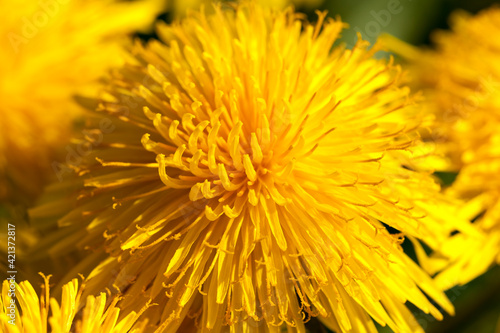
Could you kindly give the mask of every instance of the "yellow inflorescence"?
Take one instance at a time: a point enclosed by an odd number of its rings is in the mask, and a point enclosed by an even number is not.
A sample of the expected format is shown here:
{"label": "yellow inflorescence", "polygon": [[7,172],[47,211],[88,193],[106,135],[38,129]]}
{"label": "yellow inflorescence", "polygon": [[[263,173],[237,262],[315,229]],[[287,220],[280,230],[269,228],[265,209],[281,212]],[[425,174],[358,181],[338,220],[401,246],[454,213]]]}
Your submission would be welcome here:
{"label": "yellow inflorescence", "polygon": [[[137,43],[132,50],[135,59],[115,73],[98,108],[99,116],[89,120],[89,127],[98,128],[88,137],[94,148],[77,167],[82,185],[75,193],[73,181],[53,186],[52,195],[61,194],[63,199],[39,206],[30,212],[34,225],[61,213],[52,207],[75,207],[58,219],[63,233],[73,235],[53,246],[48,252],[62,252],[75,246],[92,250],[106,249],[110,256],[89,275],[88,293],[96,293],[112,281],[124,296],[121,306],[126,313],[151,300],[160,305],[145,312],[151,323],[159,323],[159,331],[175,332],[180,326],[239,332],[249,330],[278,331],[283,325],[291,331],[305,332],[304,323],[316,315],[331,329],[341,332],[377,332],[372,319],[399,332],[422,331],[405,305],[407,301],[439,319],[443,316],[425,294],[451,314],[454,308],[430,277],[405,255],[399,245],[407,235],[416,245],[420,240],[437,249],[454,229],[466,230],[468,225],[453,217],[453,203],[444,199],[429,171],[417,171],[417,164],[430,153],[416,132],[421,120],[408,89],[400,85],[400,69],[389,61],[375,59],[367,42],[360,40],[351,51],[336,43],[344,24],[319,13],[319,22],[311,26],[290,9],[278,13],[246,2],[234,10],[215,9],[215,14],[192,13],[183,21],[157,28],[163,42]],[[402,232],[390,235],[384,224]]]}
{"label": "yellow inflorescence", "polygon": [[0,200],[23,201],[38,194],[51,171],[51,163],[69,141],[74,119],[81,111],[73,100],[75,94],[94,94],[97,80],[111,67],[122,63],[123,45],[127,44],[127,35],[137,29],[149,27],[160,7],[157,0],[136,2],[81,0],[26,0],[13,2],[2,0],[0,35],[2,35],[0,61],[0,95],[2,102],[0,109]]}
{"label": "yellow inflorescence", "polygon": [[[106,302],[106,293],[101,293],[98,297],[88,296],[85,303],[81,299],[84,286],[78,287],[78,280],[74,279],[63,286],[61,302],[49,297],[49,275],[45,280],[40,299],[29,281],[24,281],[19,284],[6,279],[3,283],[0,298],[0,328],[3,333],[45,333],[49,332],[56,333],[65,333],[69,332],[80,333],[138,333],[145,332],[147,320],[137,321],[143,311],[138,313],[132,312],[119,320],[120,310],[116,305],[120,298],[116,297],[110,302]],[[82,307],[81,313],[77,315]]]}
{"label": "yellow inflorescence", "polygon": [[461,210],[462,217],[476,220],[474,224],[489,236],[485,242],[457,235],[441,249],[441,255],[454,259],[454,264],[437,277],[437,281],[443,288],[448,288],[457,283],[464,284],[485,271],[494,262],[500,263],[500,161],[500,76],[500,8],[494,7],[473,16],[464,12],[455,12],[451,19],[452,31],[439,31],[434,37],[436,44],[436,50],[424,51],[408,48],[402,53],[414,67],[412,73],[419,88],[424,89],[427,99],[427,108],[435,116],[433,141],[448,160],[443,170],[459,171],[458,177],[448,190],[448,194],[469,201]]}

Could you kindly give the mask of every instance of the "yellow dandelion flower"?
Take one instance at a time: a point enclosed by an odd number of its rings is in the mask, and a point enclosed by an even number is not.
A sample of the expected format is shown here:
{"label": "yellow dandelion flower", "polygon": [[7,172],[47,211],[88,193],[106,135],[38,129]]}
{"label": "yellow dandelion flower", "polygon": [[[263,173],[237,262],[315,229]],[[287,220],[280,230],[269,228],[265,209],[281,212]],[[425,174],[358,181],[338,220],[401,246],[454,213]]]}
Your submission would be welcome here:
{"label": "yellow dandelion flower", "polygon": [[456,283],[464,284],[485,271],[494,262],[500,263],[500,132],[500,47],[500,7],[493,7],[474,16],[461,11],[454,13],[451,18],[452,31],[440,31],[434,35],[436,50],[420,50],[393,40],[388,40],[395,52],[400,51],[413,67],[412,73],[418,86],[425,91],[428,100],[427,107],[436,119],[433,125],[436,135],[430,138],[437,143],[437,147],[448,159],[442,170],[458,171],[458,176],[448,191],[449,194],[469,201],[461,210],[462,217],[476,220],[474,224],[488,235],[486,242],[457,235],[440,250],[442,255],[453,258],[454,264],[437,277],[437,282],[447,289]]}
{"label": "yellow dandelion flower", "polygon": [[[65,238],[58,243],[52,238],[38,247],[60,254],[75,246],[93,251],[97,257],[103,248],[110,254],[90,275],[87,290],[97,292],[112,281],[123,293],[122,311],[132,311],[151,299],[160,305],[145,313],[152,323],[159,323],[159,331],[175,332],[180,325],[193,322],[201,329],[241,331],[277,331],[281,325],[292,331],[305,332],[304,322],[317,315],[329,328],[339,332],[377,332],[373,320],[398,332],[422,332],[404,303],[410,302],[441,320],[442,314],[425,295],[451,314],[454,307],[428,276],[399,247],[405,235],[417,244],[419,239],[435,249],[462,223],[452,216],[452,204],[439,195],[439,186],[428,172],[415,171],[414,163],[429,153],[418,137],[419,107],[415,106],[407,88],[400,86],[400,68],[385,60],[377,60],[367,42],[360,40],[352,50],[335,44],[345,24],[320,13],[317,25],[306,24],[291,8],[280,13],[246,2],[231,11],[215,7],[214,14],[192,13],[185,20],[170,25],[160,24],[158,30],[162,40],[133,46],[135,60],[114,73],[95,118],[89,120],[91,149],[86,155],[75,181],[52,185],[49,197],[61,196],[62,200],[41,204],[30,212],[33,223],[47,227],[57,214]],[[391,235],[383,223],[402,232]]]}
{"label": "yellow dandelion flower", "polygon": [[60,304],[55,298],[49,298],[49,277],[44,277],[45,283],[39,298],[29,281],[24,281],[18,284],[12,280],[4,280],[0,296],[0,328],[3,333],[45,333],[49,332],[56,333],[65,333],[69,332],[80,333],[126,333],[138,333],[145,332],[147,320],[138,321],[143,311],[138,313],[132,312],[119,320],[120,310],[116,305],[120,298],[116,297],[109,303],[106,299],[106,294],[102,293],[97,297],[89,296],[84,303],[81,298],[84,286],[78,287],[78,279],[74,279],[63,286]]}
{"label": "yellow dandelion flower", "polygon": [[2,23],[0,30],[2,36],[0,60],[0,95],[2,102],[0,109],[0,200],[36,195],[42,188],[57,148],[62,148],[69,140],[69,134],[74,117],[79,110],[73,100],[73,94],[80,93],[90,93],[91,86],[109,67],[121,64],[121,47],[126,41],[126,35],[137,29],[149,27],[159,9],[158,0],[143,2],[133,2],[82,0],[25,0],[16,2],[3,1],[0,16]]}

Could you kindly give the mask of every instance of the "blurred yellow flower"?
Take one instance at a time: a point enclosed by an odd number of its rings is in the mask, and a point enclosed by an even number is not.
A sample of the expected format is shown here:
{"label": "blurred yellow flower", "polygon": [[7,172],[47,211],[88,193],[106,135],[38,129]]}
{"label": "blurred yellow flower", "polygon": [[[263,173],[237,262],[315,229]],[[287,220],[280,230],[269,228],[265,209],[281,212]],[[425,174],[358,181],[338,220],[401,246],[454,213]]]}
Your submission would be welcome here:
{"label": "blurred yellow flower", "polygon": [[39,298],[33,287],[27,280],[18,284],[10,280],[3,281],[2,289],[0,295],[0,328],[2,333],[65,333],[69,332],[80,333],[138,333],[145,332],[147,320],[138,321],[143,311],[138,313],[132,312],[126,316],[119,319],[120,309],[116,306],[120,297],[115,297],[111,302],[107,302],[105,293],[101,293],[98,297],[89,296],[84,303],[81,299],[84,286],[78,287],[78,280],[74,279],[63,286],[61,303],[54,298],[49,298],[49,277],[45,278],[45,283]]}
{"label": "blurred yellow flower", "polygon": [[94,91],[92,87],[108,68],[122,63],[121,48],[127,41],[126,36],[138,29],[150,27],[160,7],[159,0],[134,2],[85,0],[34,0],[10,1],[2,0],[0,33],[2,37],[0,59],[0,95],[2,102],[0,109],[0,201],[8,199],[16,201],[35,196],[39,192],[51,169],[50,164],[55,157],[57,149],[64,150],[64,145],[68,143],[73,121],[79,109],[73,101],[75,93],[85,94]]}
{"label": "blurred yellow flower", "polygon": [[448,191],[449,194],[468,201],[461,211],[462,217],[475,221],[474,225],[488,235],[488,239],[483,241],[458,235],[454,237],[441,250],[441,255],[453,259],[453,264],[437,277],[437,282],[444,288],[449,288],[458,283],[465,284],[488,269],[495,261],[500,264],[500,53],[500,8],[494,7],[474,16],[461,11],[455,12],[451,18],[452,31],[439,31],[433,36],[436,46],[435,50],[420,50],[391,39],[389,43],[395,51],[401,53],[410,63],[415,84],[426,93],[428,111],[436,117],[432,125],[433,135],[427,139],[436,142],[436,147],[447,159],[442,171],[458,171],[458,176]]}
{"label": "blurred yellow flower", "polygon": [[[453,214],[453,203],[444,199],[429,171],[416,171],[414,162],[425,158],[429,150],[418,140],[419,106],[415,106],[407,88],[400,85],[400,68],[385,60],[376,60],[367,42],[360,40],[351,51],[336,43],[345,24],[320,14],[318,24],[307,24],[292,10],[277,12],[244,2],[234,10],[215,9],[214,15],[192,12],[185,20],[170,25],[160,24],[158,30],[162,42],[152,40],[146,47],[137,42],[132,52],[136,59],[115,73],[91,123],[93,148],[78,167],[81,177],[52,187],[47,198],[60,197],[30,211],[33,224],[50,225],[57,215],[65,238],[56,243],[54,234],[38,248],[63,253],[75,246],[98,252],[103,248],[111,255],[89,275],[88,291],[93,294],[112,282],[123,292],[122,310],[126,313],[151,300],[160,305],[145,313],[152,323],[160,323],[160,328],[173,333],[184,323],[195,322],[200,329],[243,331],[274,331],[283,326],[291,331],[305,332],[304,323],[315,315],[336,332],[377,332],[373,320],[398,332],[423,332],[404,303],[408,301],[440,320],[443,316],[433,303],[453,314],[453,306],[433,282],[399,247],[406,235],[414,242],[422,241],[435,249],[456,229],[468,229]],[[386,224],[402,233],[389,234]]]}

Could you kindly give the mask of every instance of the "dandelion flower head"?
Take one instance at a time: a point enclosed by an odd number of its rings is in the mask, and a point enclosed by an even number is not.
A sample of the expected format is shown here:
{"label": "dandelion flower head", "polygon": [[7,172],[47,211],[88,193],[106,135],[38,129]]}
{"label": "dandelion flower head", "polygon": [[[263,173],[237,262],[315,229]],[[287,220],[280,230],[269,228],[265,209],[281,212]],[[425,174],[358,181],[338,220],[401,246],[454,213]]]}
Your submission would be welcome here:
{"label": "dandelion flower head", "polygon": [[82,0],[69,1],[65,0],[39,0],[2,1],[1,24],[0,32],[2,36],[0,60],[0,95],[2,102],[0,109],[0,200],[32,197],[39,193],[50,170],[50,162],[57,157],[56,151],[69,141],[73,121],[80,110],[72,100],[75,93],[90,94],[96,89],[91,86],[109,67],[121,64],[121,46],[126,43],[126,35],[138,29],[147,28],[152,22],[159,8],[157,1],[133,2]]}
{"label": "dandelion flower head", "polygon": [[[400,82],[401,70],[390,61],[374,58],[368,43],[360,39],[352,50],[336,43],[345,24],[338,19],[325,19],[326,13],[318,13],[318,24],[310,24],[291,9],[276,12],[248,2],[230,10],[215,7],[214,14],[190,13],[185,20],[170,25],[160,24],[158,30],[161,40],[135,44],[132,53],[136,59],[114,73],[90,125],[96,131],[88,139],[95,144],[78,171],[81,187],[75,192],[73,182],[53,185],[50,194],[60,193],[61,200],[40,205],[30,212],[34,224],[52,220],[60,212],[52,207],[70,207],[59,219],[59,225],[71,236],[57,245],[59,250],[77,245],[97,253],[104,248],[109,255],[89,277],[88,288],[94,293],[112,280],[123,293],[122,309],[125,313],[150,300],[160,305],[145,312],[151,322],[172,333],[184,322],[193,322],[199,329],[276,331],[283,325],[291,331],[305,332],[304,322],[317,315],[329,328],[341,332],[377,332],[372,319],[397,331],[422,331],[404,304],[408,301],[439,319],[443,316],[426,295],[451,314],[454,307],[428,276],[399,247],[405,236],[416,243],[422,241],[434,249],[462,224],[452,217],[450,203],[439,195],[439,186],[427,171],[417,171],[413,163],[429,153],[418,137],[419,112],[407,90]],[[391,235],[385,225],[401,231]]]}
{"label": "dandelion flower head", "polygon": [[101,293],[98,297],[88,296],[85,303],[81,298],[84,286],[78,286],[78,279],[74,279],[63,286],[61,302],[50,296],[49,287],[49,277],[44,277],[45,281],[40,298],[29,281],[24,281],[18,284],[11,280],[3,281],[0,297],[0,327],[4,333],[29,333],[33,332],[42,333],[64,333],[68,332],[81,333],[138,333],[145,332],[148,320],[139,320],[141,313],[132,312],[119,320],[120,310],[116,305],[119,300],[117,296],[108,303],[106,293]]}

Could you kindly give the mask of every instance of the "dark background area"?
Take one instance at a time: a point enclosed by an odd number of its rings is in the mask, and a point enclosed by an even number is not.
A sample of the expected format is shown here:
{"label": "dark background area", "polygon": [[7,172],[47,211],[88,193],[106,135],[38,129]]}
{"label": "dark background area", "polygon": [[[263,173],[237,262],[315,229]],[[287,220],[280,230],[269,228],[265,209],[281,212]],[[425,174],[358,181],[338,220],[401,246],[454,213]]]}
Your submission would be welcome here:
{"label": "dark background area", "polygon": [[[373,24],[369,24],[370,20],[376,22],[380,27],[381,32],[387,32],[410,43],[418,45],[429,43],[429,37],[432,31],[436,29],[444,29],[448,28],[448,17],[453,11],[460,9],[475,13],[496,4],[500,4],[500,1],[482,0],[471,1],[463,0],[401,0],[397,1],[385,0],[354,0],[350,1],[332,0],[325,0],[319,9],[328,10],[330,15],[334,15],[339,14],[343,20],[349,23],[351,30],[358,28],[362,33],[364,38],[372,41],[376,40],[373,36],[376,31]],[[379,16],[380,20],[378,22],[375,16],[384,10],[387,10],[391,3],[399,2],[399,6],[397,6],[399,13],[391,15],[390,20],[384,20],[384,17]],[[348,40],[354,40],[354,33],[351,31],[347,31],[344,37]],[[314,17],[314,10],[302,7],[298,9],[305,10]]]}

